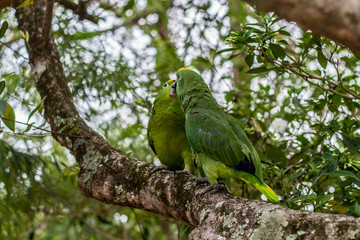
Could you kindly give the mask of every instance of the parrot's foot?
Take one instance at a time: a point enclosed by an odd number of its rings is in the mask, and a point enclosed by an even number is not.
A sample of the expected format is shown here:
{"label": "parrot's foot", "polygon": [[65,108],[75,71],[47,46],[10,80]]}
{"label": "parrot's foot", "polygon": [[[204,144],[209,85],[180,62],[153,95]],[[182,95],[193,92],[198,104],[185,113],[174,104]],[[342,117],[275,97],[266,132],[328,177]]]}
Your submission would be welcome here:
{"label": "parrot's foot", "polygon": [[214,187],[209,185],[207,186],[201,190],[196,194],[196,198],[199,196],[203,195],[208,192],[211,191],[215,190],[212,188]]}
{"label": "parrot's foot", "polygon": [[201,177],[203,178],[195,178],[195,182],[199,184],[205,183],[209,183],[206,177]]}
{"label": "parrot's foot", "polygon": [[226,186],[225,183],[221,182],[220,182],[214,185],[217,185],[215,187],[217,188],[215,189],[222,190],[228,191]]}
{"label": "parrot's foot", "polygon": [[219,191],[217,190],[222,190],[227,192],[227,190],[226,185],[222,182],[218,182],[213,185],[214,192]]}
{"label": "parrot's foot", "polygon": [[154,168],[150,173],[150,176],[155,173],[161,171],[170,171],[169,167],[165,165],[160,165],[155,167]]}
{"label": "parrot's foot", "polygon": [[185,168],[186,169],[180,170],[176,170],[175,173],[178,174],[191,174],[189,170]]}
{"label": "parrot's foot", "polygon": [[196,194],[196,197],[200,195],[204,195],[205,193],[210,192],[214,193],[218,191],[219,190],[223,190],[227,192],[227,190],[224,184],[222,183],[218,184],[220,183],[216,183],[212,186],[210,185],[201,190],[200,191],[200,192]]}

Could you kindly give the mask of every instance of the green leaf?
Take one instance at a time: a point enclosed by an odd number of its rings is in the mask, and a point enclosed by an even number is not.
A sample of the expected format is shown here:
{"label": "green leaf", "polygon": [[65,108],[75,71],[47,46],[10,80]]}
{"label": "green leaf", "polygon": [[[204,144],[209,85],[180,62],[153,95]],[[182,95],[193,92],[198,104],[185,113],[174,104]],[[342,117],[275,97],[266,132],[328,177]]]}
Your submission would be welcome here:
{"label": "green leaf", "polygon": [[233,99],[233,92],[231,91],[227,92],[226,91],[225,98],[226,102],[227,100],[227,103],[231,102]]}
{"label": "green leaf", "polygon": [[46,98],[45,96],[40,103],[33,109],[29,115],[27,122],[28,123],[31,118],[36,112],[37,111],[39,110],[43,103],[43,102]]}
{"label": "green leaf", "polygon": [[78,128],[76,127],[72,128],[68,133],[68,135],[71,135],[77,132]]}
{"label": "green leaf", "polygon": [[296,97],[292,98],[292,104],[295,104],[293,105],[297,107],[301,106],[301,99],[300,99],[295,96]]}
{"label": "green leaf", "polygon": [[269,45],[270,49],[274,56],[280,58],[280,59],[284,59],[286,55],[284,50],[283,49],[280,45],[270,43]]}
{"label": "green leaf", "polygon": [[71,126],[70,122],[69,124],[66,125],[62,128],[61,128],[59,132],[61,133],[65,131],[65,130]]}
{"label": "green leaf", "polygon": [[350,207],[351,212],[357,216],[360,217],[360,206],[356,200],[354,204],[351,208]]}
{"label": "green leaf", "polygon": [[335,194],[328,194],[326,195],[321,199],[319,203],[320,203],[320,205],[324,204],[330,200],[333,196]]}
{"label": "green leaf", "polygon": [[291,37],[291,35],[288,31],[282,30],[277,31],[279,32],[279,34]]}
{"label": "green leaf", "polygon": [[128,10],[129,9],[130,9],[134,6],[135,2],[134,0],[129,0],[125,6],[124,7],[124,11],[123,9],[124,12]]}
{"label": "green leaf", "polygon": [[[281,20],[281,18],[276,18],[275,20],[271,21],[271,22],[269,26],[271,26],[277,22]],[[271,16],[271,20],[272,18],[273,17],[275,16]]]}
{"label": "green leaf", "polygon": [[330,124],[330,129],[334,132],[338,131],[341,127],[339,123],[335,120],[332,120]]}
{"label": "green leaf", "polygon": [[350,136],[343,133],[342,136],[344,145],[348,148],[349,148],[350,153],[351,152],[356,152],[358,151],[360,147],[359,145],[354,138]]}
{"label": "green leaf", "polygon": [[296,178],[306,173],[303,171],[297,171],[299,172],[295,172],[295,173],[290,175],[289,177],[289,181],[291,181]]}
{"label": "green leaf", "polygon": [[313,163],[310,163],[309,165],[315,173],[319,174],[321,170]]}
{"label": "green leaf", "polygon": [[249,54],[245,57],[245,61],[246,63],[249,67],[250,69],[253,64],[254,60],[254,55],[253,54]]}
{"label": "green leaf", "polygon": [[284,45],[289,45],[287,41],[285,40],[281,40],[277,42],[280,43]]}
{"label": "green leaf", "polygon": [[27,0],[23,2],[23,3],[16,7],[16,9],[17,9],[29,6],[30,5],[34,4],[34,0]]}
{"label": "green leaf", "polygon": [[265,72],[269,70],[270,69],[265,68],[267,67],[262,66],[260,67],[254,68],[249,70],[249,71],[246,72],[252,74],[253,74]]}
{"label": "green leaf", "polygon": [[24,133],[29,131],[33,125],[34,123],[35,125],[35,122],[31,122],[33,123],[28,124],[26,130],[25,129]]}
{"label": "green leaf", "polygon": [[328,172],[323,174],[323,175],[334,176],[345,176],[350,177],[358,181],[360,180],[358,177],[358,176],[351,172],[346,170],[338,170],[340,171]]}
{"label": "green leaf", "polygon": [[5,114],[7,103],[5,100],[1,100],[0,98],[0,116],[3,116]]}
{"label": "green leaf", "polygon": [[84,40],[92,38],[107,32],[110,30],[101,30],[103,31],[86,32],[77,32],[72,35],[69,35],[69,38],[72,40]]}
{"label": "green leaf", "polygon": [[216,53],[217,55],[225,52],[234,51],[238,49],[234,48],[225,48],[227,49],[223,49],[219,51]]}
{"label": "green leaf", "polygon": [[6,31],[8,27],[8,22],[6,21],[4,21],[0,29],[0,38],[2,38],[5,34]]}
{"label": "green leaf", "polygon": [[245,41],[250,37],[253,32],[253,30],[251,30],[247,31],[244,35],[244,39]]}
{"label": "green leaf", "polygon": [[39,109],[38,110],[39,113],[42,114],[44,107],[44,103],[43,101],[40,105]]}
{"label": "green leaf", "polygon": [[233,53],[229,55],[225,60],[226,61],[228,61],[240,55],[242,53],[234,54]]}
{"label": "green leaf", "polygon": [[317,102],[313,103],[313,107],[315,111],[319,111],[323,110],[326,105],[326,101],[325,99],[321,99]]}
{"label": "green leaf", "polygon": [[2,93],[5,87],[5,81],[1,81],[0,84],[0,95]]}
{"label": "green leaf", "polygon": [[13,108],[4,100],[0,100],[0,113],[2,117],[7,118],[13,120],[13,121],[2,119],[2,120],[7,127],[12,131],[14,132],[15,130],[15,114]]}
{"label": "green leaf", "polygon": [[327,60],[325,56],[324,55],[321,50],[318,50],[318,54],[317,58],[319,63],[321,66],[321,67],[325,69],[327,66]]}
{"label": "green leaf", "polygon": [[305,48],[306,51],[309,47],[310,48],[315,44],[319,47],[321,47],[321,42],[320,44],[321,38],[315,35],[313,35],[311,39],[309,41],[306,47]]}
{"label": "green leaf", "polygon": [[289,201],[292,202],[296,202],[306,200],[313,200],[317,197],[316,196],[315,194],[311,194],[309,195],[302,195],[294,198]]}

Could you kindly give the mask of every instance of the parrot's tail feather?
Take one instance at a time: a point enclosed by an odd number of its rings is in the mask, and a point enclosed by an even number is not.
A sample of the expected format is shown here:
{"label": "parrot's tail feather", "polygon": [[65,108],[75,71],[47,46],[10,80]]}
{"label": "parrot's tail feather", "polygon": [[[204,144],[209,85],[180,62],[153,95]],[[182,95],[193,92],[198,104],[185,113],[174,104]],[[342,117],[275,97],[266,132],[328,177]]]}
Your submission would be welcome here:
{"label": "parrot's tail feather", "polygon": [[266,198],[275,203],[279,203],[278,196],[276,194],[267,184],[263,183],[253,183],[252,185],[262,193],[266,196]]}

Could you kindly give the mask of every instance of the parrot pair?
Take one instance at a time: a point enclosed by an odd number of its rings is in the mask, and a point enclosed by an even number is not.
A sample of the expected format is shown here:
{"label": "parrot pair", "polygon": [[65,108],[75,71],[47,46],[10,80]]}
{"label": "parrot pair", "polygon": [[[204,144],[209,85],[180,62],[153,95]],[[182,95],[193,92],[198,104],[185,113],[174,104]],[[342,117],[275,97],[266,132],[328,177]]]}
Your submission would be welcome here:
{"label": "parrot pair", "polygon": [[[156,98],[153,109],[153,113],[150,118],[148,129],[149,140],[150,144],[162,163],[168,165],[174,169],[179,169],[181,165],[185,163],[185,167],[190,170],[186,165],[191,161],[182,157],[184,149],[190,148],[190,152],[186,150],[190,155],[192,149],[196,156],[211,186],[217,184],[219,179],[226,182],[233,178],[236,181],[241,180],[255,187],[268,198],[272,202],[279,202],[278,197],[270,187],[264,183],[262,175],[262,169],[260,160],[258,154],[242,129],[238,124],[221,109],[202,77],[194,71],[188,68],[182,68],[177,71],[177,81],[171,80],[167,82]],[[154,118],[161,119],[167,123],[166,127],[157,126],[155,131],[154,122]],[[156,145],[165,145],[166,153],[160,151]],[[178,137],[173,142],[177,146],[171,146],[170,139],[176,136]],[[160,109],[158,101],[167,101]],[[185,143],[180,142],[180,136],[183,140],[185,135]],[[180,127],[175,130],[172,124]],[[175,162],[175,159],[180,159],[180,163]],[[171,152],[175,148],[177,152]],[[181,111],[177,110],[179,106]],[[174,100],[178,100],[176,104]],[[184,147],[187,145],[191,147]],[[163,138],[159,137],[167,136]]]}

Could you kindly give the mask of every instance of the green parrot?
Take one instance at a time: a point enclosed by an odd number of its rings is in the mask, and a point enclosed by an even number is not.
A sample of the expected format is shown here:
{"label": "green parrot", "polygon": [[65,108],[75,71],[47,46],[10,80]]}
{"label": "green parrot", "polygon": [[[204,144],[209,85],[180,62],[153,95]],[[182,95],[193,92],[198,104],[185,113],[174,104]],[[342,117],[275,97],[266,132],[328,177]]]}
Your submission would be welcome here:
{"label": "green parrot", "polygon": [[223,179],[225,183],[231,179],[241,180],[255,187],[269,199],[273,202],[279,202],[278,197],[270,187],[264,183],[262,175],[262,168],[259,156],[255,149],[240,126],[229,116],[220,107],[201,76],[194,71],[188,68],[182,68],[177,71],[177,80],[172,86],[173,90],[169,92],[179,99],[183,108],[185,115],[185,128],[188,141],[191,147],[196,155],[209,182],[213,186],[218,180]]}
{"label": "green parrot", "polygon": [[194,156],[186,138],[185,127],[185,116],[182,108],[177,98],[171,97],[170,92],[172,89],[171,87],[175,80],[168,80],[163,86],[163,88],[158,93],[153,104],[151,115],[148,124],[148,141],[153,151],[157,156],[162,164],[167,165],[172,170],[178,170],[187,169],[190,173],[194,173],[195,169],[195,165]]}

